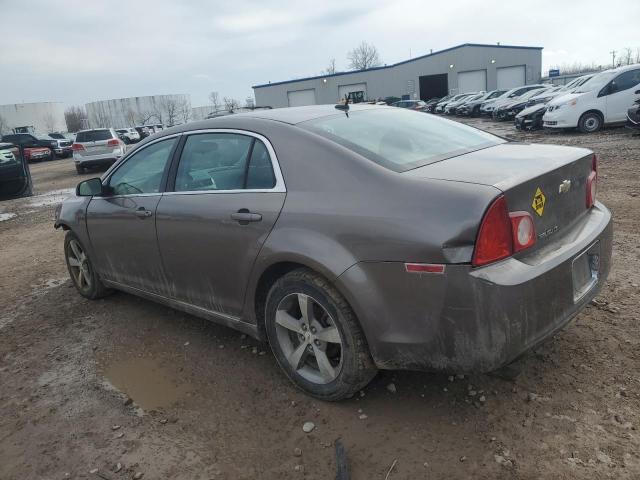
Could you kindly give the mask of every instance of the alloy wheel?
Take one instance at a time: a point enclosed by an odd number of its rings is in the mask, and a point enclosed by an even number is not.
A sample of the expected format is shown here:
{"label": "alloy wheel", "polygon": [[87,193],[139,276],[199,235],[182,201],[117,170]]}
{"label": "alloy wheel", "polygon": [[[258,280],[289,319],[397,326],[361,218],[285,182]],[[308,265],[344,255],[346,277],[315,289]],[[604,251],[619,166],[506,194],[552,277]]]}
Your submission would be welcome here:
{"label": "alloy wheel", "polygon": [[281,300],[276,310],[275,327],[278,341],[280,348],[291,367],[301,376],[308,381],[318,384],[327,384],[336,379],[342,369],[343,351],[343,342],[339,331],[334,320],[324,307],[311,296],[300,293],[294,293],[288,295]]}
{"label": "alloy wheel", "polygon": [[91,267],[87,256],[79,243],[73,238],[69,243],[69,248],[67,252],[67,258],[71,273],[74,281],[80,290],[87,290],[91,288],[92,284],[92,276]]}

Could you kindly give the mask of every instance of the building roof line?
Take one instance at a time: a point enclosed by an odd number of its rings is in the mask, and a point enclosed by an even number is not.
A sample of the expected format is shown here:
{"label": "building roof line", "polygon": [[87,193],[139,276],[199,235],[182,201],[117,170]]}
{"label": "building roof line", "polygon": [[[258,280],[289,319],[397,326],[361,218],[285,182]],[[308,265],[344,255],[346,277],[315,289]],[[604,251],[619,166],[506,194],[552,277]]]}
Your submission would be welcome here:
{"label": "building roof line", "polygon": [[273,86],[291,83],[339,76],[358,73],[394,68],[394,67],[423,59],[432,56],[441,54],[446,52],[465,47],[503,48],[516,49],[540,50],[544,47],[502,45],[484,44],[474,43],[466,43],[451,47],[392,64],[365,69],[341,72],[330,74],[319,75],[282,81],[256,85],[252,86],[253,89]]}

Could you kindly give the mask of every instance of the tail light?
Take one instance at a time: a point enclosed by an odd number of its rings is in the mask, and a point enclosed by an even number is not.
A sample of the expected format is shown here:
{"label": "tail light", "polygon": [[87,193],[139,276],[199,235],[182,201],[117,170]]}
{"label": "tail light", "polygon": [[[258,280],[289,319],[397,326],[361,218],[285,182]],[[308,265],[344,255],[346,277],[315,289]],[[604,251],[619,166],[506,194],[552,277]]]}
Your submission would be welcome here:
{"label": "tail light", "polygon": [[72,145],[72,150],[75,151],[81,151],[85,150],[84,146],[82,144],[74,143]]}
{"label": "tail light", "polygon": [[592,158],[592,170],[587,179],[586,184],[586,207],[587,209],[591,208],[595,204],[597,191],[597,156],[594,154]]}
{"label": "tail light", "polygon": [[107,141],[107,146],[112,147],[116,147],[120,146],[120,140],[116,139],[111,139]]}
{"label": "tail light", "polygon": [[535,227],[532,216],[526,212],[509,212],[505,197],[501,195],[492,203],[484,216],[479,229],[472,261],[472,266],[482,266],[506,258],[535,244],[536,238]]}

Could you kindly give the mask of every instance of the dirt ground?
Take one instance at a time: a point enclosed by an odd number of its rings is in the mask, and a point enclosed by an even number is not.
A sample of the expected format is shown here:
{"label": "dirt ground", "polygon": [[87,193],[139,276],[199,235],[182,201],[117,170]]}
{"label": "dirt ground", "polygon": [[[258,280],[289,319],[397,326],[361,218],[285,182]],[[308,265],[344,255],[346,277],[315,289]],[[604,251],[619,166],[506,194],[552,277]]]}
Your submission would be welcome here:
{"label": "dirt ground", "polygon": [[[591,135],[572,133],[517,133],[510,125],[471,119],[472,124],[518,140],[583,146],[593,149],[600,158],[599,198],[613,211],[615,224],[614,267],[597,305],[591,305],[565,329],[519,362],[515,379],[491,375],[450,379],[444,375],[409,372],[383,372],[359,396],[336,404],[312,400],[291,386],[280,372],[268,348],[229,329],[123,293],[92,303],[73,290],[62,257],[63,232],[53,230],[53,207],[79,180],[70,159],[32,165],[36,197],[0,202],[0,214],[17,214],[0,224],[0,479],[132,478],[140,473],[146,479],[335,479],[335,440],[341,439],[350,462],[353,479],[466,478],[497,479],[640,478],[640,305],[640,138],[622,128]],[[301,428],[304,422],[313,421],[317,427],[308,435]]]}

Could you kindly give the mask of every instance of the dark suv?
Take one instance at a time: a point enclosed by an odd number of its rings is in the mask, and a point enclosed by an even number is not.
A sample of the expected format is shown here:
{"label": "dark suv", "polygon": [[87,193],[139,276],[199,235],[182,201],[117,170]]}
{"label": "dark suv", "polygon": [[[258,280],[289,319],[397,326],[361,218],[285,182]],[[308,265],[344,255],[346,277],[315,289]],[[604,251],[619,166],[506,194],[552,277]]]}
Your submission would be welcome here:
{"label": "dark suv", "polygon": [[19,148],[10,143],[0,143],[0,199],[12,198],[26,196],[32,195],[32,182],[28,163],[24,158]]}
{"label": "dark suv", "polygon": [[55,151],[58,147],[58,141],[45,135],[39,135],[27,133],[17,133],[13,134],[3,135],[1,142],[10,143],[22,148],[35,147],[42,147],[49,148],[52,154],[51,159]]}

